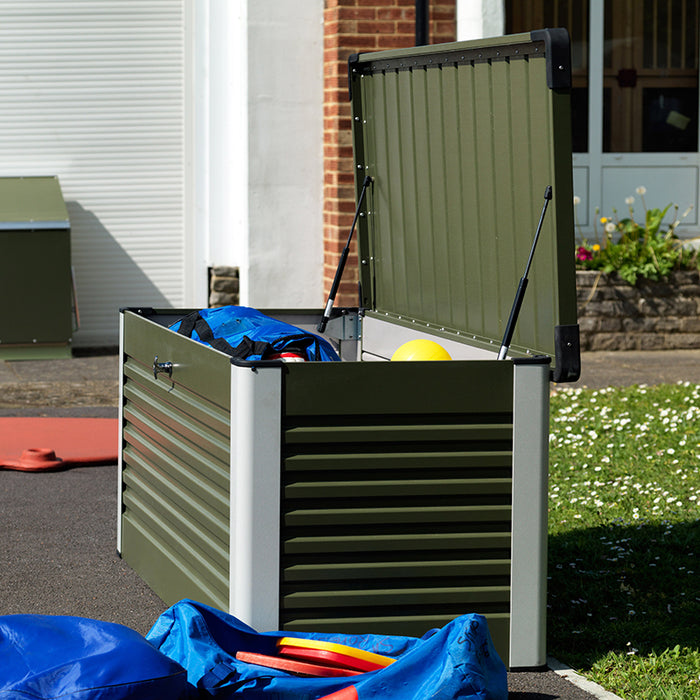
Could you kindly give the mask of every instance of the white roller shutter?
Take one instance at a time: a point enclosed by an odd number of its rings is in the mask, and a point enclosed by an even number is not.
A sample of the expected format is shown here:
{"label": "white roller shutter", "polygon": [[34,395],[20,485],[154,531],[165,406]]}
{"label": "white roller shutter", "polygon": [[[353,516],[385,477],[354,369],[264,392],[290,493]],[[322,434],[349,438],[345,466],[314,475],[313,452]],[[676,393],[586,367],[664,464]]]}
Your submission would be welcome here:
{"label": "white roller shutter", "polygon": [[183,304],[185,171],[184,118],[185,0],[0,0],[0,175],[58,175],[71,219],[73,256],[81,315],[81,329],[73,339],[76,346],[117,345],[118,307],[135,305],[178,306]]}

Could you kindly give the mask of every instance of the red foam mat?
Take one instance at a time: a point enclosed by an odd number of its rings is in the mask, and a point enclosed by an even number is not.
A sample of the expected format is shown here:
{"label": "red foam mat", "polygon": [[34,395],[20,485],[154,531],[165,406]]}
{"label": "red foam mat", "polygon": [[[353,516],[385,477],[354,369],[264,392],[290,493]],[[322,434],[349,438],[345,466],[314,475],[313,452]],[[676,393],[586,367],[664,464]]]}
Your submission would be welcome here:
{"label": "red foam mat", "polygon": [[44,471],[62,469],[74,466],[82,466],[115,463],[118,455],[118,419],[108,418],[56,418],[34,417],[9,417],[0,419],[0,468],[28,471]]}

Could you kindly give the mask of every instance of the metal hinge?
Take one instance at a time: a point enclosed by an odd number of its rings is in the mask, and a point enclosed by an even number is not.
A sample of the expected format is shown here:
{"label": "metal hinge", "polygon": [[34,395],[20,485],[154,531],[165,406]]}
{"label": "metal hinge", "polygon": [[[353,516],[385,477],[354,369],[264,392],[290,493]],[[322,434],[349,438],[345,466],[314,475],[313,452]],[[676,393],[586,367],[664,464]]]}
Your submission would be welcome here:
{"label": "metal hinge", "polygon": [[359,340],[361,336],[361,331],[360,316],[356,313],[350,314],[343,314],[329,320],[327,326],[326,335],[337,340]]}

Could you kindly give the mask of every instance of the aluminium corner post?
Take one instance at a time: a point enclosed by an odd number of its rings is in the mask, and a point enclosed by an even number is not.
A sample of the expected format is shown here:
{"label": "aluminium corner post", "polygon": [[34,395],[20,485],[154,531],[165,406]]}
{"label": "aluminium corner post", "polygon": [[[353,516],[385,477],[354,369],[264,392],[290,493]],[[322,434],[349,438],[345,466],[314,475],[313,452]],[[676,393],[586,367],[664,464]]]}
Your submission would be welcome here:
{"label": "aluminium corner post", "polygon": [[539,363],[536,358],[514,362],[513,403],[513,468],[512,501],[510,661],[510,668],[539,667],[546,665],[547,528],[549,414],[550,358],[546,357]]}
{"label": "aluminium corner post", "polygon": [[279,623],[280,493],[281,412],[282,408],[282,369],[278,367],[257,368],[241,367],[231,364],[231,433],[230,516],[229,611],[249,625],[260,630],[278,629]]}
{"label": "aluminium corner post", "polygon": [[124,375],[122,363],[125,356],[124,351],[124,312],[120,310],[119,317],[119,356],[120,360],[119,373],[119,395],[118,414],[120,419],[118,422],[118,468],[117,491],[117,552],[121,557],[122,547],[122,520],[123,498],[123,428],[124,402]]}

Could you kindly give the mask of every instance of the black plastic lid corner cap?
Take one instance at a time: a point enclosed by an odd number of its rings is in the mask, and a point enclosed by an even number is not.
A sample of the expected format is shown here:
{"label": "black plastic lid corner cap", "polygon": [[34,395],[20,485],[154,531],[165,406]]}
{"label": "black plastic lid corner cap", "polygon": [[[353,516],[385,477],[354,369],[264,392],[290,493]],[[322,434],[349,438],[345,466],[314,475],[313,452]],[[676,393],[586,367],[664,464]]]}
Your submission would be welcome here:
{"label": "black plastic lid corner cap", "polygon": [[555,369],[552,375],[552,381],[558,383],[575,382],[580,378],[581,370],[580,343],[580,332],[578,324],[555,326]]}
{"label": "black plastic lid corner cap", "polygon": [[570,39],[568,31],[564,28],[547,28],[540,30],[535,30],[530,33],[531,41],[544,41],[547,64],[547,84],[550,89],[571,89],[571,60]]}
{"label": "black plastic lid corner cap", "polygon": [[348,58],[348,96],[349,101],[352,101],[352,78],[353,66],[359,62],[360,53],[352,53]]}

